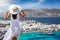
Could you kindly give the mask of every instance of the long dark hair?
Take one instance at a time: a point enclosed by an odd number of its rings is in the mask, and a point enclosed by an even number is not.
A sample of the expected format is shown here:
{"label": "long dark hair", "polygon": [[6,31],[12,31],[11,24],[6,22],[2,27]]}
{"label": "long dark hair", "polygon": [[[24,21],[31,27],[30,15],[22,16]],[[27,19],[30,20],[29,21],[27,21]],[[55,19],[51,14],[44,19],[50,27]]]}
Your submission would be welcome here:
{"label": "long dark hair", "polygon": [[12,14],[12,18],[15,19],[17,18],[17,14]]}

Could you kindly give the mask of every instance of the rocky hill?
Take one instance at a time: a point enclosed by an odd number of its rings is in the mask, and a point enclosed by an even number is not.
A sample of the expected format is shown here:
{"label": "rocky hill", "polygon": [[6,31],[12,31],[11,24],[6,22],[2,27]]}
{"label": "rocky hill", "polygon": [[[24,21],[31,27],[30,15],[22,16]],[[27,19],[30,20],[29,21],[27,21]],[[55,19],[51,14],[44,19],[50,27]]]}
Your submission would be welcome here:
{"label": "rocky hill", "polygon": [[[31,9],[24,9],[24,11],[27,17],[60,17],[60,9],[39,9],[35,10]],[[0,17],[5,15],[5,13],[1,12],[0,13]]]}
{"label": "rocky hill", "polygon": [[41,9],[35,10],[29,9],[25,9],[24,11],[27,17],[60,17],[60,9]]}

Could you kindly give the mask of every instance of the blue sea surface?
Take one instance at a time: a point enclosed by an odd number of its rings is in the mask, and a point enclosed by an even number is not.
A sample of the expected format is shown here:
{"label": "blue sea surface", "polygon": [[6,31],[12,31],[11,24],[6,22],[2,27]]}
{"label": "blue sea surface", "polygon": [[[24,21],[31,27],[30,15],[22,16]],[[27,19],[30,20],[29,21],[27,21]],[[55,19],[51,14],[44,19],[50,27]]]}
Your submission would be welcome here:
{"label": "blue sea surface", "polygon": [[60,32],[55,32],[52,34],[44,34],[40,32],[30,32],[28,33],[24,33],[20,35],[19,36],[18,40],[60,40]]}
{"label": "blue sea surface", "polygon": [[[24,33],[20,35],[19,34],[18,40],[60,40],[60,32],[55,32],[52,34],[44,34],[40,32],[30,32],[28,33]],[[60,17],[52,17],[40,18],[36,18],[30,17],[32,18],[25,18],[28,20],[33,20],[43,23],[47,24],[45,23],[52,24],[60,24]],[[0,20],[4,20],[3,17],[0,17]],[[19,19],[22,20],[22,18]],[[10,20],[9,18],[8,20]]]}
{"label": "blue sea surface", "polygon": [[34,17],[36,18],[26,18],[29,20],[35,20],[42,23],[54,24],[60,24],[60,17],[44,17],[40,18]]}
{"label": "blue sea surface", "polygon": [[[39,17],[41,18],[35,17],[29,17],[31,18],[26,18],[26,20],[34,20],[42,23],[51,24],[60,24],[60,17]],[[0,17],[0,20],[4,20],[4,18],[2,17]],[[20,20],[23,20],[21,17]],[[8,20],[10,20],[9,18]]]}
{"label": "blue sea surface", "polygon": [[[24,33],[20,35],[19,34],[18,40],[60,40],[60,32],[55,32],[52,34],[44,34],[40,32],[30,32],[28,33]],[[26,20],[33,20],[43,23],[47,24],[45,23],[50,24],[60,24],[60,17],[51,17],[39,18],[35,17],[37,18],[30,17],[32,18],[26,18]],[[0,20],[4,20],[3,17],[0,17]],[[22,20],[22,18],[19,19]],[[10,20],[9,18],[8,20]]]}

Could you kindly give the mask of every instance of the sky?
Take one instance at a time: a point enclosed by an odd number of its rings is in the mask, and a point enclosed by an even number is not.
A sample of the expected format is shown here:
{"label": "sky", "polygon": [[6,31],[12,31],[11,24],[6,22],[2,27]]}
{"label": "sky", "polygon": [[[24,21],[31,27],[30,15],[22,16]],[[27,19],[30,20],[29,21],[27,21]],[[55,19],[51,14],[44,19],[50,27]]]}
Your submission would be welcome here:
{"label": "sky", "polygon": [[0,0],[0,11],[4,11],[7,10],[10,5],[19,5],[24,9],[38,9],[47,8],[51,9],[52,8],[56,8],[60,9],[60,0]]}

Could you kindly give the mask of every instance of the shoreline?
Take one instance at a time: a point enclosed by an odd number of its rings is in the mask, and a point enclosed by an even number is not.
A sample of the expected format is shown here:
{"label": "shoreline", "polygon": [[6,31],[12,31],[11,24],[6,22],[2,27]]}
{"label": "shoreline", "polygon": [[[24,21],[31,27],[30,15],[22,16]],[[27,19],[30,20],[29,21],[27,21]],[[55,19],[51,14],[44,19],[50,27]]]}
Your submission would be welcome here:
{"label": "shoreline", "polygon": [[[27,21],[29,20],[25,21],[21,21],[19,22],[21,30],[28,30],[32,31],[36,30],[37,31],[42,30],[51,31],[49,30],[53,31],[51,30],[60,31],[60,24],[46,24],[38,22],[37,22],[33,20],[31,21],[32,20]],[[0,30],[2,28],[7,30],[9,27],[11,23],[11,21],[1,21],[0,24]],[[2,22],[2,23],[1,24],[1,22]]]}
{"label": "shoreline", "polygon": [[[21,29],[21,34],[31,32],[41,32],[45,34],[52,34],[52,32],[59,32],[60,30],[60,24],[51,24],[47,25],[49,24],[45,24],[38,22],[37,22],[33,20],[32,21],[30,20],[28,21],[22,21],[18,22],[20,23],[20,29],[21,27],[20,31]],[[2,38],[8,29],[10,25],[11,21],[1,21],[0,23],[1,25],[0,26],[3,26],[1,27],[0,28],[0,32],[1,34],[0,35],[2,35],[1,38]]]}

